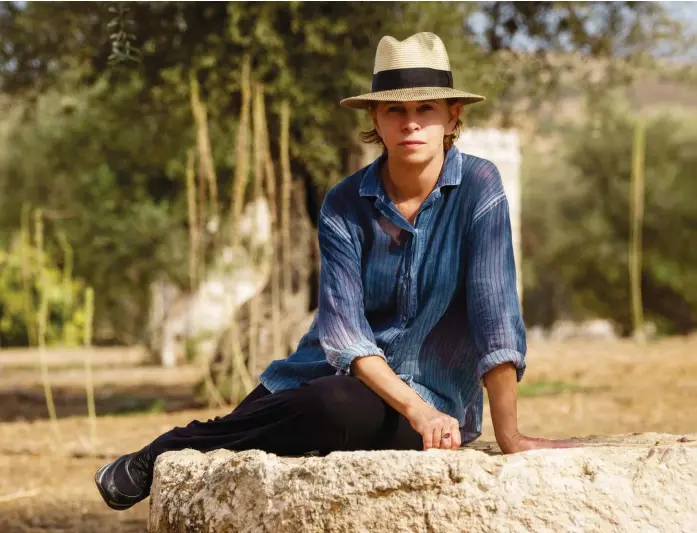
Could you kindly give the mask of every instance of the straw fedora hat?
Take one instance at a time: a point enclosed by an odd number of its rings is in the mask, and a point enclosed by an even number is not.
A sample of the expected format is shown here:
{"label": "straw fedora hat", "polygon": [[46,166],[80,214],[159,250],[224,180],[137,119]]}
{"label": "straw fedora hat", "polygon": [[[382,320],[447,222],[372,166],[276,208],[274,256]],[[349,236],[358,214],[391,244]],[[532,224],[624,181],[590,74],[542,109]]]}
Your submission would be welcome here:
{"label": "straw fedora hat", "polygon": [[401,42],[390,36],[383,37],[378,44],[375,60],[371,92],[341,100],[340,105],[355,109],[366,109],[371,102],[389,101],[396,102],[444,99],[457,99],[466,105],[485,100],[483,96],[462,91],[453,88],[453,79],[448,54],[442,41],[436,34],[423,32],[411,36]]}

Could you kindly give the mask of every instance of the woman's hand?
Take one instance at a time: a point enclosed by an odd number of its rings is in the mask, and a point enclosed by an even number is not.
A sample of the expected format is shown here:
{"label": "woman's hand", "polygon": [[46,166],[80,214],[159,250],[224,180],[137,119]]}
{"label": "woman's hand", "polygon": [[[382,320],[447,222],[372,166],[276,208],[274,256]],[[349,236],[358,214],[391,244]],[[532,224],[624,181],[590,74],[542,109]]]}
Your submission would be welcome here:
{"label": "woman's hand", "polygon": [[447,415],[437,410],[425,402],[407,411],[406,416],[414,430],[422,436],[425,451],[432,448],[449,449],[456,449],[460,447],[461,443],[461,435],[458,421],[454,418]]}
{"label": "woman's hand", "polygon": [[551,440],[540,438],[529,437],[518,433],[506,439],[499,443],[501,449],[504,454],[510,454],[535,449],[568,448],[582,447],[582,444],[574,441],[566,440]]}

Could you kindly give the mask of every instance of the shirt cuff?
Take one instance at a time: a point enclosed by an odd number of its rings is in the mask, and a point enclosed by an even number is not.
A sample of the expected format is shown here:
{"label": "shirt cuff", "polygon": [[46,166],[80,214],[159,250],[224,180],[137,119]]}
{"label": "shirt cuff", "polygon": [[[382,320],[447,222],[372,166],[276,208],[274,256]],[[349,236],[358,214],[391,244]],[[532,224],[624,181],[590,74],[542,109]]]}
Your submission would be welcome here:
{"label": "shirt cuff", "polygon": [[499,365],[507,363],[513,363],[516,367],[517,381],[521,382],[526,366],[524,354],[512,349],[500,349],[486,355],[478,362],[477,371],[478,380],[481,381],[486,373]]}
{"label": "shirt cuff", "polygon": [[378,356],[386,361],[384,353],[377,345],[367,340],[363,340],[353,344],[341,350],[336,350],[323,346],[328,362],[342,373],[348,375],[350,371],[351,364],[356,358],[368,356]]}

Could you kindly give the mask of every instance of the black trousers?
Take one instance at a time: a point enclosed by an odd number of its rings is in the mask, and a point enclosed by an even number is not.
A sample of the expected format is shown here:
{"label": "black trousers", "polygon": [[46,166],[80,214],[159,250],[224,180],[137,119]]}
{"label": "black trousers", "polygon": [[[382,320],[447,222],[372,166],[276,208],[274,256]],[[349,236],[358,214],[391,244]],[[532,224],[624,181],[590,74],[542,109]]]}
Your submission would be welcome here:
{"label": "black trousers", "polygon": [[256,449],[280,455],[303,455],[311,453],[325,454],[340,450],[423,449],[422,436],[412,428],[407,419],[392,408],[373,391],[356,378],[349,376],[327,376],[312,381],[297,388],[270,393],[262,384],[253,390],[230,414],[203,422],[193,421],[184,427],[177,427],[163,434],[151,443],[150,452],[153,459],[164,452],[189,448],[204,452],[221,448],[238,451]]}

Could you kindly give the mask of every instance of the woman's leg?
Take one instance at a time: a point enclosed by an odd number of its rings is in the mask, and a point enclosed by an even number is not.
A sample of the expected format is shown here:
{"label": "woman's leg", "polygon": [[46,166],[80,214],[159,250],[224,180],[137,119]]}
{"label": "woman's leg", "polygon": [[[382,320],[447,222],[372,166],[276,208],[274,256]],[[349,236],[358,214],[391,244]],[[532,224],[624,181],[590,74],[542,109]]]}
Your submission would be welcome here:
{"label": "woman's leg", "polygon": [[221,448],[236,450],[258,449],[281,455],[299,455],[315,451],[323,454],[336,450],[381,449],[421,449],[421,438],[410,426],[407,420],[388,405],[375,393],[356,378],[348,376],[329,376],[314,380],[298,388],[262,395],[242,404],[230,414],[206,422],[194,421],[184,427],[178,427],[158,437],[150,446],[152,460],[166,451],[188,448],[205,451]]}
{"label": "woman's leg", "polygon": [[264,385],[260,384],[247,395],[235,408],[232,412],[235,412],[241,409],[245,408],[258,399],[271,394],[271,393]]}
{"label": "woman's leg", "polygon": [[149,493],[155,459],[164,452],[190,448],[204,452],[216,449],[244,450],[257,449],[280,455],[300,455],[312,452],[323,454],[338,450],[402,449],[422,449],[421,436],[410,427],[407,420],[388,405],[374,391],[352,376],[329,376],[314,380],[297,388],[266,394],[265,389],[257,389],[256,394],[230,414],[206,422],[194,421],[184,427],[177,427],[156,438],[151,444],[138,452],[121,457],[98,470],[95,480],[105,501],[114,509],[124,509],[145,498]]}
{"label": "woman's leg", "polygon": [[[259,397],[243,405],[228,415],[204,422],[196,420],[184,427],[177,427],[155,439],[150,446],[150,453],[153,460],[166,451],[190,448],[204,452],[221,448],[232,450],[246,450],[257,449],[281,455],[299,455],[316,451],[324,453],[357,445],[368,445],[369,439],[360,437],[363,433],[371,434],[377,431],[382,421],[375,412],[380,402],[365,392],[365,386],[356,379],[339,376],[331,376],[315,380],[298,388],[280,391]],[[349,439],[348,427],[352,428]]]}

